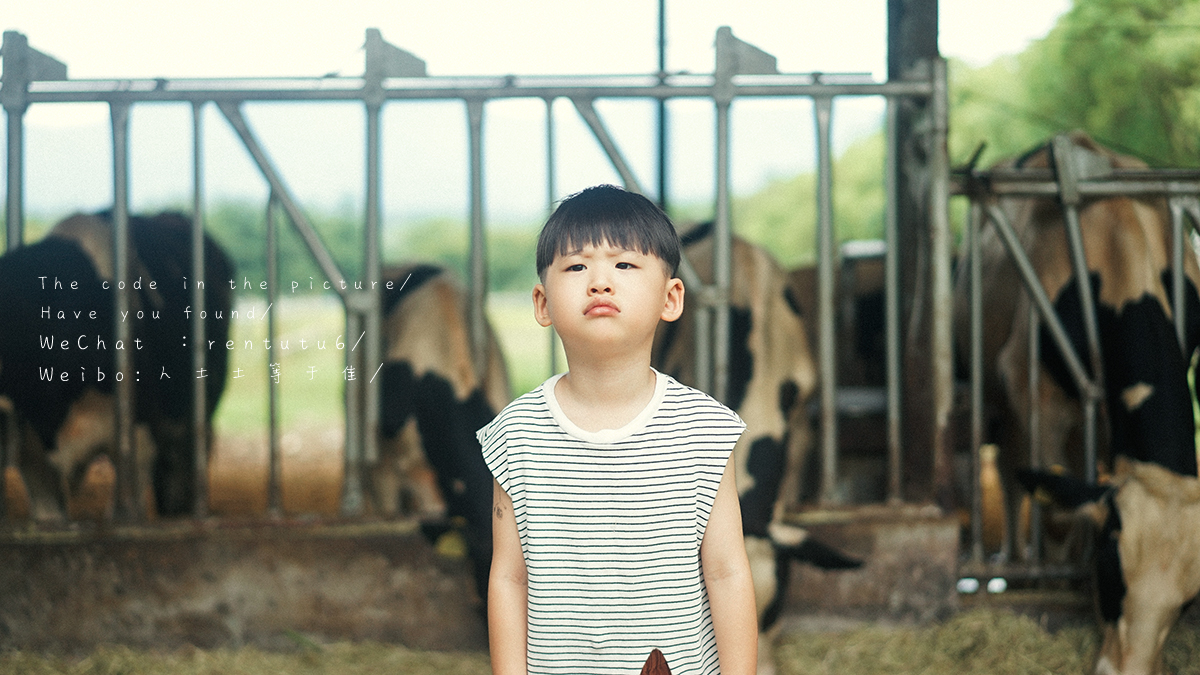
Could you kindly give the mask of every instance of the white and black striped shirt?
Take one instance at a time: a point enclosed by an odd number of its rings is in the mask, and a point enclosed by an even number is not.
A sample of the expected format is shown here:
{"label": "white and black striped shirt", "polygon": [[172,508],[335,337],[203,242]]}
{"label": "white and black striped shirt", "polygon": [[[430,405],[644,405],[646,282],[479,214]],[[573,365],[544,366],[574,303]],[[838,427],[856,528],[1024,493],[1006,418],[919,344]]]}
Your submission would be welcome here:
{"label": "white and black striped shirt", "polygon": [[744,425],[737,415],[705,394],[658,372],[654,398],[635,419],[621,429],[586,432],[565,417],[553,396],[557,375],[512,403],[478,433],[486,463],[512,501],[528,574],[528,667],[530,675],[635,675],[653,648],[661,648],[674,675],[709,675],[719,671],[710,609],[698,553],[723,470]]}

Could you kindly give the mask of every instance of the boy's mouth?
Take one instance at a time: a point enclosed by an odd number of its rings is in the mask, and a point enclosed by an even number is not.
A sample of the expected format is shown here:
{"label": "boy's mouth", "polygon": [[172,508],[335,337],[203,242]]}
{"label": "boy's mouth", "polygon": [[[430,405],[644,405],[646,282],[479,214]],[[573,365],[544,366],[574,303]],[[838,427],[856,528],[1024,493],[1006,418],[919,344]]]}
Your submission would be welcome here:
{"label": "boy's mouth", "polygon": [[612,301],[604,298],[595,298],[586,305],[584,312],[585,316],[596,316],[615,315],[620,311]]}

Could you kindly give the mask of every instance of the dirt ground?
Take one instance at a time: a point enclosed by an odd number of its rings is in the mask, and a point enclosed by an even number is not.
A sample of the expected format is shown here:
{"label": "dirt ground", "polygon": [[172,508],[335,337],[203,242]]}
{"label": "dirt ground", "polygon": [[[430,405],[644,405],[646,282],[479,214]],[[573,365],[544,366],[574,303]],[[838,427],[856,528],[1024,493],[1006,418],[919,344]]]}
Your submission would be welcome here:
{"label": "dirt ground", "polygon": [[[343,473],[343,430],[337,427],[285,431],[279,438],[282,506],[285,514],[334,516],[338,515]],[[268,442],[265,434],[250,436],[221,435],[216,438],[209,468],[210,512],[215,515],[234,516],[262,515],[267,512],[269,461]]]}

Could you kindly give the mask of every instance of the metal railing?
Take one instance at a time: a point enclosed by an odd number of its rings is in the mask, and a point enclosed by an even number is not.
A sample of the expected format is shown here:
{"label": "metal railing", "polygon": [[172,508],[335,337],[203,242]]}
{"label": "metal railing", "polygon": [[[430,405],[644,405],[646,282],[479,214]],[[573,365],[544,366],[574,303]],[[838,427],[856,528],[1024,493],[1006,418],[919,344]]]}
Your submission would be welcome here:
{"label": "metal railing", "polygon": [[[685,260],[680,272],[692,298],[701,301],[702,320],[697,321],[697,368],[701,387],[723,400],[728,384],[730,254],[730,106],[738,98],[791,97],[812,99],[817,140],[820,404],[823,502],[832,502],[838,467],[836,348],[833,332],[835,247],[832,164],[833,100],[840,97],[883,97],[887,100],[886,221],[886,294],[889,499],[901,500],[900,383],[898,261],[895,137],[898,102],[906,98],[930,100],[936,121],[926,141],[931,159],[929,188],[934,242],[948,243],[946,129],[946,66],[942,59],[929,64],[927,79],[878,83],[861,74],[778,74],[774,58],[723,29],[717,32],[715,69],[712,75],[429,77],[422,60],[385,42],[376,29],[367,30],[365,74],[361,77],[206,79],[127,79],[67,80],[65,66],[29,47],[24,35],[7,31],[3,48],[4,70],[0,96],[8,116],[8,248],[19,246],[23,237],[23,116],[29,104],[99,102],[110,105],[113,127],[115,248],[119,252],[128,248],[128,112],[131,105],[152,102],[188,102],[193,110],[193,259],[197,275],[203,272],[204,207],[202,110],[213,102],[236,133],[270,188],[269,248],[273,249],[274,211],[282,210],[327,278],[340,280],[342,273],[242,113],[243,103],[259,101],[358,101],[366,111],[365,281],[368,290],[336,289],[346,309],[347,335],[367,334],[365,351],[347,351],[347,367],[381,362],[381,308],[376,286],[381,274],[379,240],[382,212],[380,111],[385,104],[407,101],[460,100],[468,112],[470,205],[469,318],[476,356],[484,352],[484,313],[486,289],[486,253],[484,249],[483,130],[488,101],[531,97],[547,103],[547,202],[556,199],[552,103],[559,98],[570,99],[629,190],[643,190],[593,105],[597,99],[712,99],[716,114],[716,185],[713,283],[706,285]],[[364,508],[364,471],[378,459],[379,384],[352,380],[346,383],[346,445],[342,513],[355,516]],[[120,495],[119,517],[132,521],[142,517],[127,478],[132,475],[132,391],[127,385],[119,394]],[[196,516],[206,514],[205,388],[197,381],[195,392]],[[935,261],[934,297],[949,297],[949,245],[941,262]],[[279,509],[274,395],[271,399],[272,509]],[[203,326],[196,311],[193,315],[193,367],[204,368]],[[938,400],[950,400],[949,363],[933,378]],[[949,348],[949,312],[936,313],[934,331]],[[10,444],[6,460],[13,466],[18,449]],[[203,308],[203,293],[195,290],[193,306]],[[128,261],[118,256],[117,275],[123,275]],[[116,323],[117,331],[131,330],[127,324]]]}
{"label": "metal railing", "polygon": [[[1191,219],[1194,227],[1200,227],[1200,171],[1167,169],[1113,169],[1107,161],[1097,162],[1097,155],[1074,144],[1067,135],[1056,136],[1051,142],[1052,165],[1048,168],[998,168],[988,171],[959,172],[954,176],[953,193],[970,198],[967,238],[970,299],[970,336],[971,440],[973,488],[970,573],[1021,578],[1071,577],[1082,573],[1072,564],[1044,565],[1039,510],[1034,503],[1029,551],[1013,552],[1010,545],[1011,534],[992,560],[985,560],[979,453],[985,442],[983,381],[985,368],[983,346],[983,308],[980,233],[988,223],[994,228],[1029,297],[1029,367],[1026,375],[1031,394],[1028,415],[1028,464],[1033,468],[1042,467],[1043,459],[1039,433],[1040,406],[1036,395],[1041,375],[1040,333],[1043,325],[1061,354],[1080,396],[1083,424],[1084,479],[1097,481],[1097,439],[1098,409],[1105,395],[1098,325],[1078,215],[1083,201],[1107,197],[1165,198],[1171,215],[1171,255],[1172,315],[1181,349],[1185,347],[1184,246],[1185,216]],[[1078,287],[1088,354],[1078,353],[1011,220],[999,199],[1056,199],[1061,208],[1073,279]],[[1016,561],[1017,553],[1023,553],[1023,561]]]}

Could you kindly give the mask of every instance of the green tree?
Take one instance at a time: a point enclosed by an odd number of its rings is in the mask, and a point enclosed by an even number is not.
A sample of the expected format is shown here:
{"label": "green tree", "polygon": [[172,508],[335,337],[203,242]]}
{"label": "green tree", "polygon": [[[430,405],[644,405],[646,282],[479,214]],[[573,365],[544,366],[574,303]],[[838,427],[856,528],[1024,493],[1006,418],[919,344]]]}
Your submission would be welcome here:
{"label": "green tree", "polygon": [[964,161],[982,140],[990,146],[981,164],[1024,151],[1058,131],[1079,128],[1115,150],[1135,155],[1156,166],[1194,167],[1200,165],[1200,0],[1076,0],[1071,10],[1061,16],[1052,31],[1015,58],[1005,58],[977,70],[951,64],[951,149],[954,160]]}
{"label": "green tree", "polygon": [[[737,233],[768,249],[782,265],[789,268],[816,261],[816,173],[809,172],[787,179],[774,181],[754,195],[733,200],[733,226]],[[884,137],[882,131],[853,143],[833,164],[834,199],[833,208],[835,238],[839,241],[882,238],[884,214]]]}

